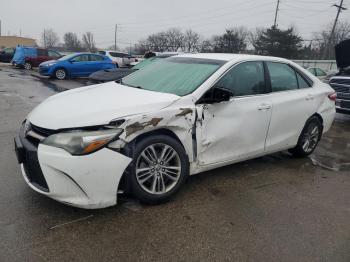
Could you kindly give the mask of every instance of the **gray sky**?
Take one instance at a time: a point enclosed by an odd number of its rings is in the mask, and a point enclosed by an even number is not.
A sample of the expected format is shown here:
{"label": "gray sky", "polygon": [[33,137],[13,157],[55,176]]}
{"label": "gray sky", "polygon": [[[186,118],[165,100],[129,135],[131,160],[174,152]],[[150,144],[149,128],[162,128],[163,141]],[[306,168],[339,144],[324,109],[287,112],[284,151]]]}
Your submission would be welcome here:
{"label": "gray sky", "polygon": [[[59,34],[61,41],[65,32],[70,31],[75,32],[80,36],[87,31],[91,31],[94,35],[98,47],[104,47],[111,46],[114,42],[114,26],[117,22],[119,28],[117,39],[117,43],[121,48],[134,43],[150,34],[172,27],[178,27],[184,29],[191,28],[206,37],[223,32],[225,28],[236,26],[245,26],[250,29],[272,25],[277,0],[172,0],[102,0],[98,1],[84,0],[0,0],[0,18],[2,22],[2,34],[19,35],[21,29],[22,35],[35,38],[40,42],[40,35],[44,28],[51,28]],[[334,3],[339,3],[340,0],[281,0],[280,9],[278,16],[278,24],[282,29],[294,24],[299,33],[306,39],[310,38],[313,32],[323,29],[325,25],[334,20],[336,13],[336,8],[330,6]],[[341,13],[340,20],[350,22],[350,10]],[[350,8],[350,0],[344,0],[345,6]]]}

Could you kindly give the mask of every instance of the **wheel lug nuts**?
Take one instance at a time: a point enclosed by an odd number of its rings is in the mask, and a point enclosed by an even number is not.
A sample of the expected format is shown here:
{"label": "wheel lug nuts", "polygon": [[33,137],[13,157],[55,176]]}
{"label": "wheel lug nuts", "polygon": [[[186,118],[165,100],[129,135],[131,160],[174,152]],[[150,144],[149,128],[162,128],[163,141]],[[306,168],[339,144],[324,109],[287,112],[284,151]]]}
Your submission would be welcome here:
{"label": "wheel lug nuts", "polygon": [[162,170],[163,171],[165,171],[164,167]]}

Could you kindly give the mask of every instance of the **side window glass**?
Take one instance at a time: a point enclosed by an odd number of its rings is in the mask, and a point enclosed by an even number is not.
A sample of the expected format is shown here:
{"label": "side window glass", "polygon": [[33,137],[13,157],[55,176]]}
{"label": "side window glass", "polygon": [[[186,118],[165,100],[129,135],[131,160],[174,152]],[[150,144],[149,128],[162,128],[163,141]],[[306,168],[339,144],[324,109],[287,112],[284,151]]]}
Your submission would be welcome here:
{"label": "side window glass", "polygon": [[244,62],[234,67],[223,76],[214,86],[225,88],[231,90],[235,96],[242,96],[266,93],[266,89],[264,75],[264,67],[262,62]]}
{"label": "side window glass", "polygon": [[300,89],[307,88],[311,87],[310,86],[305,80],[299,73],[295,73],[297,74],[298,85]]}
{"label": "side window glass", "polygon": [[45,49],[37,49],[37,55],[40,56],[48,56],[48,51]]}
{"label": "side window glass", "polygon": [[271,86],[272,92],[277,92],[282,91],[293,90],[298,89],[298,84],[297,80],[296,73],[289,65],[281,63],[275,62],[266,62],[269,71],[271,82]]}
{"label": "side window glass", "polygon": [[326,76],[326,73],[322,70],[318,68],[314,69],[316,70],[316,76]]}
{"label": "side window glass", "polygon": [[90,55],[90,61],[101,61],[105,59],[101,56],[95,55]]}
{"label": "side window glass", "polygon": [[89,61],[89,56],[87,55],[80,55],[72,59],[72,61],[77,62],[84,62]]}
{"label": "side window glass", "polygon": [[307,69],[312,75],[316,75],[315,70],[314,68],[309,68]]}
{"label": "side window glass", "polygon": [[14,49],[10,48],[7,48],[3,50],[6,54],[13,54],[14,53]]}
{"label": "side window glass", "polygon": [[50,57],[58,57],[61,56],[57,53],[53,51],[48,51],[49,58]]}

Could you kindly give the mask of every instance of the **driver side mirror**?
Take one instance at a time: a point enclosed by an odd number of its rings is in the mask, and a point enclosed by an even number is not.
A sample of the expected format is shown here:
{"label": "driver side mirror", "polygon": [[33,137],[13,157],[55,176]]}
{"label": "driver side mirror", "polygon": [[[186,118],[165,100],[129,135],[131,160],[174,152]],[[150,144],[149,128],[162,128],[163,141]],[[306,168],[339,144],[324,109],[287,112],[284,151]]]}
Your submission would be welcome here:
{"label": "driver side mirror", "polygon": [[210,104],[222,102],[231,100],[229,99],[234,96],[234,93],[230,90],[222,87],[216,86],[215,86],[208,90],[207,93],[200,99],[199,103],[205,103]]}

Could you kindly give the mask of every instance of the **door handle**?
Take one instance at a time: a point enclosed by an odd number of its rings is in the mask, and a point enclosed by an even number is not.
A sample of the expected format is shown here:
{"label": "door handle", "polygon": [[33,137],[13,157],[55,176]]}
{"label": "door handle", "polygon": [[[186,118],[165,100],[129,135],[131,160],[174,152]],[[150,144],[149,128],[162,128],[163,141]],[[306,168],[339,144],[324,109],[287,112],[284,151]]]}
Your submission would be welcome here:
{"label": "door handle", "polygon": [[267,110],[271,108],[271,105],[267,104],[260,104],[262,105],[258,106],[258,110]]}

